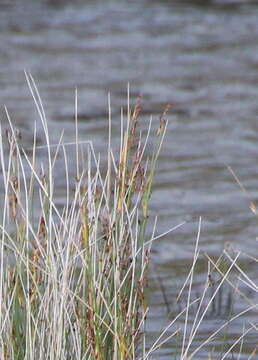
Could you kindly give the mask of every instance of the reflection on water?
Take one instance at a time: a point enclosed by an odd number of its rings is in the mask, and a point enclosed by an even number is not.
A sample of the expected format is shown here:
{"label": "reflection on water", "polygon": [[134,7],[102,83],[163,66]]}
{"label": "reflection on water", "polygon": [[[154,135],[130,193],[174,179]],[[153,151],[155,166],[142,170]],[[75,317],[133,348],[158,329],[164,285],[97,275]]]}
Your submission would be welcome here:
{"label": "reflection on water", "polygon": [[[23,74],[24,68],[35,76],[44,103],[54,143],[61,129],[65,128],[65,137],[71,141],[70,135],[73,128],[74,98],[74,88],[78,88],[80,135],[81,139],[94,139],[98,151],[105,151],[107,135],[107,93],[111,91],[114,131],[118,133],[120,107],[126,104],[127,83],[130,82],[132,100],[141,94],[143,98],[143,114],[146,121],[152,113],[156,120],[168,102],[172,104],[169,129],[161,158],[152,204],[153,214],[159,214],[159,230],[163,231],[186,219],[188,223],[156,244],[154,258],[169,298],[172,302],[190,267],[198,224],[198,217],[202,215],[201,249],[214,256],[218,255],[226,243],[248,252],[258,252],[255,240],[257,232],[256,219],[248,209],[249,198],[241,194],[226,166],[230,165],[241,179],[253,200],[257,199],[257,153],[258,32],[258,8],[253,1],[139,1],[134,3],[129,1],[80,1],[72,2],[60,1],[36,2],[0,2],[0,60],[1,105],[6,104],[11,116],[22,132],[25,146],[31,147],[34,122],[39,120]],[[167,316],[159,287],[154,285],[151,300],[155,309],[150,324],[151,331],[166,321]],[[195,341],[196,346],[214,327],[214,321],[220,321],[218,316],[216,320],[207,317]],[[194,283],[194,291],[198,294],[207,272],[207,263],[203,259],[203,264],[197,272]],[[230,331],[235,338],[242,334],[241,320],[231,324]],[[172,351],[170,344],[159,353],[165,360]],[[255,342],[253,334],[248,334],[244,349],[248,353],[248,345]],[[226,288],[221,299],[225,305],[232,294]],[[60,200],[65,187],[64,180],[59,178]],[[215,350],[219,353],[223,339],[218,337]],[[234,311],[240,311],[242,306],[239,302],[234,305]],[[39,129],[39,144],[44,142],[44,137]],[[244,264],[252,274],[250,262],[246,260]],[[247,314],[245,320],[253,320],[252,315]],[[198,358],[208,356],[205,350]],[[1,115],[5,127],[7,120]]]}

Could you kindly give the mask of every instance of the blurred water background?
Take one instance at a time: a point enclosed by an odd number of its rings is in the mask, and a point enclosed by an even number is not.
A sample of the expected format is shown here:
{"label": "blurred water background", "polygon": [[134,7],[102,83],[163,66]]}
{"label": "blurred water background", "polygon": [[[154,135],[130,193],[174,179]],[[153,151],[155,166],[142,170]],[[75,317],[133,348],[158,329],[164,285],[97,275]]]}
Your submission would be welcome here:
{"label": "blurred water background", "polygon": [[[168,102],[173,105],[169,115],[169,126],[155,182],[151,213],[158,216],[158,229],[160,233],[183,221],[188,223],[160,240],[154,246],[152,277],[157,279],[151,283],[151,307],[148,331],[151,342],[168,320],[166,301],[172,312],[184,307],[184,299],[174,309],[173,302],[191,266],[199,216],[203,217],[200,241],[201,254],[193,284],[193,294],[199,295],[206,278],[207,268],[204,251],[215,257],[227,246],[257,255],[257,217],[248,209],[248,202],[258,198],[258,100],[258,5],[253,1],[164,1],[141,0],[135,1],[30,1],[0,1],[0,85],[1,125],[8,126],[2,105],[7,105],[12,120],[21,131],[23,146],[32,146],[34,121],[40,122],[24,76],[24,70],[31,72],[37,82],[50,126],[53,142],[57,141],[61,130],[65,128],[65,139],[70,142],[74,133],[74,88],[78,88],[80,140],[93,140],[97,151],[105,152],[107,137],[107,98],[110,91],[111,97],[114,131],[119,134],[120,109],[127,102],[127,83],[129,83],[132,101],[142,94],[143,117],[147,120],[152,113],[155,124]],[[247,306],[243,301],[232,301],[232,292],[225,286],[220,302],[205,319],[192,345],[196,348],[220,323]],[[241,335],[243,320],[247,323],[255,320],[256,313],[249,313],[228,326],[223,336],[217,337],[211,346],[207,346],[194,358],[207,359],[210,352],[218,360],[222,351]],[[156,356],[162,359],[177,358],[179,343],[172,339]],[[241,359],[247,358],[257,343],[257,332],[252,331],[245,337]],[[241,193],[226,165],[231,166],[246,188],[247,194]],[[255,262],[243,257],[241,262],[255,280]],[[58,200],[61,206],[64,202],[65,182],[60,175]],[[44,144],[43,132],[38,124],[38,144]]]}

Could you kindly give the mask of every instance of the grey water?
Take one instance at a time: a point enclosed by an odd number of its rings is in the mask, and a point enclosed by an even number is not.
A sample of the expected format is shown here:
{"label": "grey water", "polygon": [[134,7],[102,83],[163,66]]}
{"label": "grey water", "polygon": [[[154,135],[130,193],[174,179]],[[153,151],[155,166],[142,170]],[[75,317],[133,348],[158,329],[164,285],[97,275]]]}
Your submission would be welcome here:
{"label": "grey water", "polygon": [[[100,153],[106,152],[107,136],[107,99],[110,92],[114,131],[119,134],[120,108],[126,106],[128,82],[132,101],[142,95],[143,118],[147,120],[152,114],[154,127],[167,104],[171,104],[168,130],[160,160],[151,205],[151,214],[158,217],[157,232],[161,233],[184,221],[185,225],[161,238],[153,245],[153,264],[150,297],[151,304],[148,327],[149,341],[154,342],[160,331],[187,303],[187,290],[175,306],[175,299],[191,268],[199,220],[201,216],[200,253],[193,281],[192,300],[200,295],[206,279],[208,266],[207,255],[216,260],[226,246],[234,253],[242,251],[240,264],[256,282],[257,277],[255,271],[256,261],[248,256],[258,257],[257,233],[257,217],[249,208],[250,201],[258,200],[258,4],[254,1],[207,0],[191,1],[146,0],[130,1],[53,1],[0,1],[0,99],[2,127],[7,127],[7,120],[3,110],[5,104],[17,128],[21,130],[24,147],[32,146],[34,123],[38,124],[38,144],[44,144],[44,137],[36,110],[25,79],[24,70],[32,74],[39,88],[54,143],[58,140],[58,136],[64,128],[64,138],[69,142],[74,133],[74,106],[75,88],[78,88],[78,115],[80,140],[92,140]],[[192,342],[189,355],[217,328],[249,305],[224,283],[218,302],[213,302]],[[231,322],[211,343],[206,345],[195,355],[194,359],[220,359],[223,353],[256,321],[257,313],[253,310]],[[254,327],[229,353],[228,359],[236,358],[241,349],[241,359],[248,358],[257,344],[257,331]],[[155,354],[160,359],[179,359],[183,340],[176,335]],[[239,288],[250,301],[255,301],[255,294],[239,280]],[[245,188],[244,193],[237,184],[228,167],[232,168]],[[60,204],[64,203],[65,184],[60,178]],[[188,336],[198,307],[189,316]],[[184,329],[183,317],[176,326]],[[236,282],[238,274],[234,272],[232,281]]]}

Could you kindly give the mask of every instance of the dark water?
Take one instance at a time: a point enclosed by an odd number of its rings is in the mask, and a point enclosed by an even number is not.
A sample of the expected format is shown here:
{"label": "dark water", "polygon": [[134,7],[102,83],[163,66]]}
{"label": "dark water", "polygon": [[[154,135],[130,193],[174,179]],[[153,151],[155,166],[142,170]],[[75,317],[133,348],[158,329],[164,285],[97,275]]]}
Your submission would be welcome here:
{"label": "dark water", "polygon": [[[65,128],[65,139],[71,141],[74,113],[74,88],[78,88],[80,136],[83,140],[93,139],[98,151],[105,151],[107,136],[107,95],[111,93],[114,127],[118,128],[120,107],[126,104],[128,81],[133,100],[141,93],[143,100],[143,112],[145,120],[152,114],[155,122],[168,102],[173,104],[169,117],[169,129],[162,153],[152,200],[152,215],[159,215],[158,228],[161,233],[184,220],[187,224],[158,241],[154,247],[155,272],[150,299],[152,306],[149,328],[151,337],[155,338],[159,328],[168,322],[165,302],[171,312],[182,309],[187,299],[186,292],[178,305],[173,306],[173,302],[190,269],[198,226],[198,218],[202,217],[200,244],[201,253],[193,283],[193,300],[201,292],[206,278],[207,268],[204,251],[216,258],[226,245],[257,256],[257,218],[248,208],[249,201],[258,198],[258,5],[253,1],[182,1],[79,1],[73,2],[47,1],[0,1],[0,84],[1,104],[8,107],[11,117],[22,131],[24,144],[31,147],[34,122],[38,117],[26,83],[23,70],[31,72],[37,82],[44,104],[54,142],[61,130]],[[209,311],[193,341],[189,354],[220,325],[235,314],[246,308],[247,303],[235,296],[226,283],[221,292],[221,300]],[[243,322],[247,329],[256,319],[256,313],[252,311],[228,325],[226,331],[196,355],[193,359],[208,358],[220,359],[224,343],[227,349],[243,332]],[[247,358],[257,343],[257,330],[252,330],[245,336],[240,359]],[[157,355],[164,359],[175,358],[182,343],[180,338],[169,342]],[[240,263],[255,281],[255,262],[242,255]],[[248,193],[243,195],[226,166],[231,166],[244,185]],[[256,299],[240,282],[239,287],[249,299]],[[237,357],[239,346],[225,358]],[[39,143],[44,143],[43,133],[39,130]],[[2,110],[1,121],[6,127],[6,120]],[[189,325],[193,320],[195,309],[189,316]],[[60,202],[62,203],[62,186],[60,186]],[[180,319],[179,324],[183,329],[184,324]]]}

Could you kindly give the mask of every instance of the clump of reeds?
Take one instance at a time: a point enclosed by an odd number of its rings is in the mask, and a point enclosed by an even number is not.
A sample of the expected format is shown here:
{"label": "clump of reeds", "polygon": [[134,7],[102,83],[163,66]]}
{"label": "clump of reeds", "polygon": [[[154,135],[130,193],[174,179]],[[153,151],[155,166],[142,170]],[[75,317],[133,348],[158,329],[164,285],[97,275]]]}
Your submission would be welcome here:
{"label": "clump of reeds", "polygon": [[[121,142],[118,156],[113,153],[111,145],[111,123],[110,119],[106,170],[102,172],[98,158],[90,141],[86,147],[86,154],[81,158],[76,115],[76,163],[76,179],[69,176],[67,147],[61,141],[53,148],[42,104],[33,79],[26,76],[45,132],[47,163],[42,164],[38,162],[36,141],[29,152],[22,147],[19,133],[14,129],[11,120],[7,132],[1,132],[0,143],[1,174],[3,185],[1,201],[1,217],[0,232],[1,236],[0,311],[0,359],[125,359],[135,359],[140,350],[144,359],[145,349],[142,331],[148,309],[145,298],[146,276],[152,238],[146,239],[149,203],[156,164],[167,125],[165,118],[161,117],[156,136],[157,143],[151,156],[147,156],[145,151],[150,129],[144,139],[139,128],[140,100],[132,110],[128,104],[127,119],[121,126]],[[63,156],[67,187],[66,205],[61,208],[55,202],[55,179],[61,171],[55,167],[58,154]],[[8,149],[3,142],[7,133]]]}
{"label": "clump of reeds", "polygon": [[[232,257],[225,251],[227,262],[221,256],[217,262],[208,257],[208,269],[202,295],[194,298],[192,290],[194,272],[199,252],[198,245],[201,226],[200,220],[196,245],[190,272],[180,293],[187,292],[187,302],[163,330],[155,342],[146,351],[145,334],[145,321],[148,310],[145,291],[151,244],[163,235],[154,236],[156,223],[154,221],[152,236],[147,237],[149,205],[156,165],[167,126],[166,112],[161,116],[155,136],[156,144],[150,156],[146,150],[151,129],[151,121],[145,137],[139,128],[140,99],[132,110],[128,101],[126,121],[121,113],[121,135],[119,152],[113,153],[110,110],[106,166],[102,167],[91,142],[83,145],[85,153],[81,149],[82,140],[78,137],[77,114],[77,103],[75,114],[75,170],[76,176],[72,176],[68,164],[69,153],[61,138],[57,145],[52,144],[43,107],[37,89],[31,76],[26,77],[37,108],[45,136],[47,157],[46,163],[41,163],[36,142],[36,130],[32,148],[28,152],[23,148],[20,132],[14,128],[6,110],[9,126],[8,130],[0,129],[1,194],[0,224],[0,359],[75,360],[109,360],[150,359],[152,355],[164,342],[176,337],[181,349],[178,357],[182,360],[194,359],[196,355],[233,321],[251,310],[257,310],[257,305],[241,292],[229,278],[232,269],[238,270],[239,280],[257,293],[257,286],[247,275],[237,263],[239,253]],[[227,315],[232,315],[200,344],[194,345],[200,327],[211,309],[212,315],[221,316],[221,291],[223,283],[228,283],[241,298],[248,303],[248,308],[237,314],[232,314],[231,297],[227,304]],[[57,158],[62,156],[66,184],[65,205],[61,207],[56,200],[56,180],[61,172],[57,167]],[[240,343],[239,358],[245,337],[253,328],[257,330],[257,325],[252,323],[219,357],[225,360]],[[185,320],[183,325],[170,330],[182,316]],[[169,305],[165,290],[163,290],[164,299],[169,311]],[[214,284],[214,273],[220,276]],[[212,292],[207,302],[207,295],[212,286]],[[257,348],[249,358],[254,358]]]}

